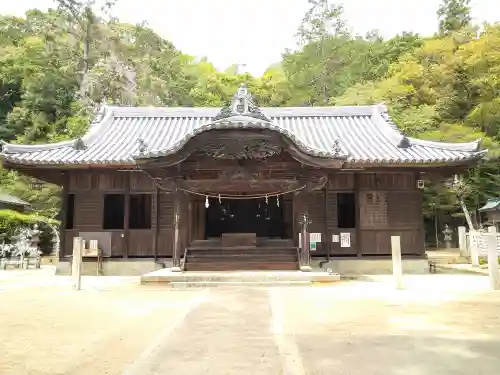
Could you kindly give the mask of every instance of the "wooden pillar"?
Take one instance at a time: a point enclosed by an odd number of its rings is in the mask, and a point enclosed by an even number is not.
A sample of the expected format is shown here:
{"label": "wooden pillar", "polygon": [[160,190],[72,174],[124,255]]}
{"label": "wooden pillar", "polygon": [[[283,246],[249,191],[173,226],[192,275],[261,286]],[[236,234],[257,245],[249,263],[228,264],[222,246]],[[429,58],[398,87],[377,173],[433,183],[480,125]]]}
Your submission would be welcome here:
{"label": "wooden pillar", "polygon": [[[60,243],[59,244],[59,252],[58,257],[60,261],[67,252],[66,244],[67,212],[67,206],[69,190],[69,184],[70,180],[69,177],[69,173],[63,171],[63,188],[62,192],[61,213],[61,222],[59,230],[60,231],[59,238]],[[76,211],[73,207],[73,215],[75,216]],[[75,218],[73,216],[73,223],[75,222]]]}
{"label": "wooden pillar", "polygon": [[180,228],[179,229],[180,223],[181,211],[180,192],[176,190],[174,198],[174,216],[173,221],[174,235],[173,250],[173,254],[172,258],[173,264],[171,271],[176,272],[181,272],[182,270],[180,266],[181,247]]}
{"label": "wooden pillar", "polygon": [[124,228],[123,251],[123,258],[128,258],[130,241],[130,234],[129,236],[130,231],[129,227],[130,209],[130,179],[131,173],[125,173],[124,176],[125,181],[124,182],[124,198],[125,202],[124,211]]}
{"label": "wooden pillar", "polygon": [[156,191],[155,192],[155,200],[156,214],[155,225],[154,246],[154,250],[153,248],[154,255],[154,259],[156,260],[158,256],[158,248],[160,229],[160,212],[161,208],[160,195],[160,190],[158,184],[155,184]]}
{"label": "wooden pillar", "polygon": [[[324,206],[325,210],[324,215],[324,234],[322,237],[322,246],[325,246],[326,258],[329,262],[330,258],[331,242],[332,237],[328,230],[328,226],[330,209],[328,206],[329,187],[328,184],[325,186],[324,193]],[[337,210],[337,206],[334,213],[338,216]]]}
{"label": "wooden pillar", "polygon": [[356,226],[355,231],[357,251],[357,256],[362,258],[363,250],[363,246],[361,238],[361,198],[360,189],[359,174],[354,174],[355,204],[355,222]]}

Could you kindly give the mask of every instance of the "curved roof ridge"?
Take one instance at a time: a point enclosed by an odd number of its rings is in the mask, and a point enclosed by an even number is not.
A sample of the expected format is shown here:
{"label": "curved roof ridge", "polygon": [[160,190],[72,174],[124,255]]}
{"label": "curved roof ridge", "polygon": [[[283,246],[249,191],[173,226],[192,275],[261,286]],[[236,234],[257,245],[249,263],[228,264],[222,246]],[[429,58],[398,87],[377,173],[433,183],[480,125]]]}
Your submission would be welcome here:
{"label": "curved roof ridge", "polygon": [[332,152],[317,149],[312,145],[305,144],[299,137],[289,130],[285,129],[275,122],[241,115],[236,115],[230,117],[206,123],[188,133],[173,145],[167,148],[141,152],[133,154],[134,159],[139,159],[164,156],[172,154],[180,150],[193,138],[201,133],[212,130],[219,129],[264,129],[274,131],[286,137],[290,140],[300,149],[308,154],[321,157],[346,158],[348,155],[335,149],[335,145],[332,145]]}
{"label": "curved roof ridge", "polygon": [[[314,107],[259,107],[267,117],[300,117],[323,116],[371,116],[373,111],[373,106],[336,106]],[[113,106],[109,109],[114,113],[116,117],[215,117],[220,111],[220,107],[157,107],[145,106],[141,107]]]}
{"label": "curved roof ridge", "polygon": [[82,143],[85,145],[91,144],[100,134],[102,128],[113,119],[113,113],[107,105],[102,105],[98,111],[88,130],[82,137],[53,143],[37,144],[14,144],[0,141],[1,146],[1,152],[5,154],[11,154],[46,151],[54,150],[66,147],[76,147],[78,143],[84,142]]}
{"label": "curved roof ridge", "polygon": [[391,142],[393,144],[398,147],[406,147],[409,145],[408,139],[398,128],[391,120],[388,114],[388,110],[385,104],[382,103],[371,106],[372,112],[372,119],[377,126],[377,127]]}
{"label": "curved roof ridge", "polygon": [[468,142],[442,142],[438,141],[424,140],[416,138],[408,138],[412,145],[416,145],[434,148],[436,148],[454,151],[469,152],[477,152],[481,151],[481,145],[482,139],[478,139],[474,141]]}

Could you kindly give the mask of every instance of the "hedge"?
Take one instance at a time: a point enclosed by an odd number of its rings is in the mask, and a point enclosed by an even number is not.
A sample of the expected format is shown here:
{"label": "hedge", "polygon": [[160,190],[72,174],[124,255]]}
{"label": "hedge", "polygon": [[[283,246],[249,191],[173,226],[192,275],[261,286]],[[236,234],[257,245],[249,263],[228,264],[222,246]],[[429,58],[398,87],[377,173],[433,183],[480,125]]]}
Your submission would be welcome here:
{"label": "hedge", "polygon": [[50,226],[59,226],[59,221],[35,214],[28,214],[6,209],[4,209],[0,211],[0,235],[2,235],[5,242],[10,242],[10,239],[18,228],[28,226],[32,227],[35,223],[39,226],[39,230],[41,230],[40,237],[40,249],[43,254],[50,254],[52,251],[53,231]]}

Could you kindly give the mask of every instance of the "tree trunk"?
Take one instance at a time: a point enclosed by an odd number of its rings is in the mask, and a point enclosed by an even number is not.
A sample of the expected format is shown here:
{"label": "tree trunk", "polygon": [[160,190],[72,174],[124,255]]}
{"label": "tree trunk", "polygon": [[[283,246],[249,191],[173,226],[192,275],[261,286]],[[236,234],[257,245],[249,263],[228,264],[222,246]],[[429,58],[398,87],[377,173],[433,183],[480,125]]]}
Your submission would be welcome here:
{"label": "tree trunk", "polygon": [[471,219],[471,217],[463,199],[460,199],[460,203],[462,210],[463,210],[466,221],[469,228],[469,231],[475,230],[475,228]]}
{"label": "tree trunk", "polygon": [[86,11],[86,18],[85,31],[83,43],[83,58],[82,60],[83,64],[82,75],[80,85],[80,94],[81,98],[86,98],[88,91],[88,79],[90,52],[90,48],[91,36],[90,34],[92,21],[91,19],[91,15],[90,11]]}

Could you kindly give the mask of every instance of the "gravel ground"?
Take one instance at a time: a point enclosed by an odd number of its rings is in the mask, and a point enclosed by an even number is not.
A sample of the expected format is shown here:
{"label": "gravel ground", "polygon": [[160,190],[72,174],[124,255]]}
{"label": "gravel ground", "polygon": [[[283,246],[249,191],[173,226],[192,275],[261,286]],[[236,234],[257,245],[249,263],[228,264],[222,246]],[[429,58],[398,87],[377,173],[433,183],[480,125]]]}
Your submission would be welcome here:
{"label": "gravel ground", "polygon": [[385,375],[474,374],[497,375],[500,367],[500,292],[489,292],[487,277],[470,275],[433,275],[405,277],[405,290],[395,290],[390,277],[374,277],[366,281],[341,282],[333,286],[253,288],[219,287],[206,289],[176,290],[139,286],[137,278],[84,277],[82,291],[71,291],[69,277],[52,276],[52,269],[48,267],[41,270],[0,272],[0,375],[28,374],[45,375],[63,374],[186,375],[234,374],[293,375],[314,374]]}

